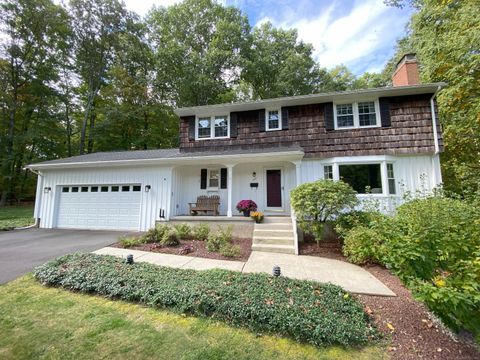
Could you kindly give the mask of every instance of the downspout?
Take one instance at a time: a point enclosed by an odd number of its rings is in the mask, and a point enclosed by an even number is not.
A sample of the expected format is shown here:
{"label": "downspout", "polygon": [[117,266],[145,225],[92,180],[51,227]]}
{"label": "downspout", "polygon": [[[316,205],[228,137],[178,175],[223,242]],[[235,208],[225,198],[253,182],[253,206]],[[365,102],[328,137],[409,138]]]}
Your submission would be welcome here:
{"label": "downspout", "polygon": [[434,100],[437,94],[441,89],[441,86],[438,86],[437,90],[435,92],[432,96],[430,100],[432,116],[432,122],[434,139],[435,155],[438,155],[440,152],[438,139],[437,122],[435,111],[435,105]]}
{"label": "downspout", "polygon": [[[42,191],[36,191],[38,192],[37,197],[39,197],[35,199],[35,208],[40,210],[42,200]],[[37,213],[33,215],[35,215],[35,223],[32,225],[23,228],[21,229],[38,228],[40,224],[39,223],[40,219],[38,216],[38,212],[39,210],[37,210]],[[36,181],[41,181],[43,184],[43,176],[40,172],[28,167],[27,167],[23,169],[30,170],[30,171],[38,176],[38,180]],[[38,188],[42,188],[41,184],[39,187],[37,184],[37,190]]]}

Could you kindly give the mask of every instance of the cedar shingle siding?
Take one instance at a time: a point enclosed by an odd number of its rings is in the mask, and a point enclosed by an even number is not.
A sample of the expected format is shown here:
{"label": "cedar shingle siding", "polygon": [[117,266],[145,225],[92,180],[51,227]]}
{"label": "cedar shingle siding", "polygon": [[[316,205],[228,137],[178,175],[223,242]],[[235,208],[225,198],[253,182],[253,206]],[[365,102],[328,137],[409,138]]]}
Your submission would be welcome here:
{"label": "cedar shingle siding", "polygon": [[[270,147],[299,145],[304,149],[305,157],[318,157],[323,158],[337,156],[354,156],[361,155],[434,153],[434,145],[430,101],[431,94],[383,98],[383,102],[388,101],[388,106],[382,106],[382,112],[389,107],[390,111],[390,121],[382,121],[382,127],[374,128],[343,130],[327,130],[325,123],[325,110],[330,107],[332,103],[327,103],[288,107],[288,129],[279,131],[264,131],[259,124],[259,119],[264,120],[264,109],[237,113],[236,120],[237,124],[236,138],[194,141],[189,139],[189,118],[181,118],[180,129],[180,152],[214,151],[234,149],[265,148]],[[442,150],[441,132],[439,128],[439,142]]]}

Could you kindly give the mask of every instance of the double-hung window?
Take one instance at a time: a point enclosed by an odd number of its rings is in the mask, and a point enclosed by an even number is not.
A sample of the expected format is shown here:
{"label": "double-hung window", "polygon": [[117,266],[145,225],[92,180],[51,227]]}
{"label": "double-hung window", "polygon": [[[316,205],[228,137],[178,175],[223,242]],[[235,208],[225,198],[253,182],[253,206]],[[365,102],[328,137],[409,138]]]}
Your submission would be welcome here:
{"label": "double-hung window", "polygon": [[360,102],[340,103],[335,105],[335,129],[345,129],[369,127],[374,127],[379,126],[379,108],[378,101],[364,101]]}
{"label": "double-hung window", "polygon": [[389,194],[392,195],[396,194],[396,188],[395,181],[393,164],[391,163],[387,163],[387,176],[388,182]]}
{"label": "double-hung window", "polygon": [[281,111],[277,109],[273,110],[266,110],[266,127],[265,127],[267,131],[281,130],[282,126]]}
{"label": "double-hung window", "polygon": [[212,116],[198,117],[196,124],[196,138],[199,139],[229,138],[229,119],[227,115],[222,115],[220,116]]}
{"label": "double-hung window", "polygon": [[324,168],[324,179],[327,180],[333,180],[333,166],[331,165],[325,165]]}
{"label": "double-hung window", "polygon": [[220,174],[220,170],[218,169],[211,169],[209,170],[208,183],[208,188],[211,189],[217,189],[219,188]]}

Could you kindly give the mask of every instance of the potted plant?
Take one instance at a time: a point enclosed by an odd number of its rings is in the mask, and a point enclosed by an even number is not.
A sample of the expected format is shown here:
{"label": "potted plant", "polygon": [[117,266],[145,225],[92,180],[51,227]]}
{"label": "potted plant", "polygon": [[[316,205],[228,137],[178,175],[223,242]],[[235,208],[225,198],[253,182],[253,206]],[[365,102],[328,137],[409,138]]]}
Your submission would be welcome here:
{"label": "potted plant", "polygon": [[250,216],[250,212],[258,210],[257,209],[257,204],[252,200],[241,200],[237,205],[236,207],[239,212],[243,212],[243,213],[245,217],[249,217]]}
{"label": "potted plant", "polygon": [[262,212],[258,211],[255,211],[250,213],[250,217],[257,223],[261,223],[262,222],[264,218],[264,214]]}

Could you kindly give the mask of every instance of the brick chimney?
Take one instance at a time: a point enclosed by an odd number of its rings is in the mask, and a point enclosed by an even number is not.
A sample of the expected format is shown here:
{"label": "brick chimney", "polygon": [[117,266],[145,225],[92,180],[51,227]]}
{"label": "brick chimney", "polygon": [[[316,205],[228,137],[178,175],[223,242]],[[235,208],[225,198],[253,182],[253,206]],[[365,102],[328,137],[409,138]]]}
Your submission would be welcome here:
{"label": "brick chimney", "polygon": [[412,53],[407,53],[409,54],[404,55],[401,59],[397,64],[396,69],[392,76],[392,80],[393,86],[401,86],[416,85],[420,84],[417,60],[416,58],[416,54]]}

